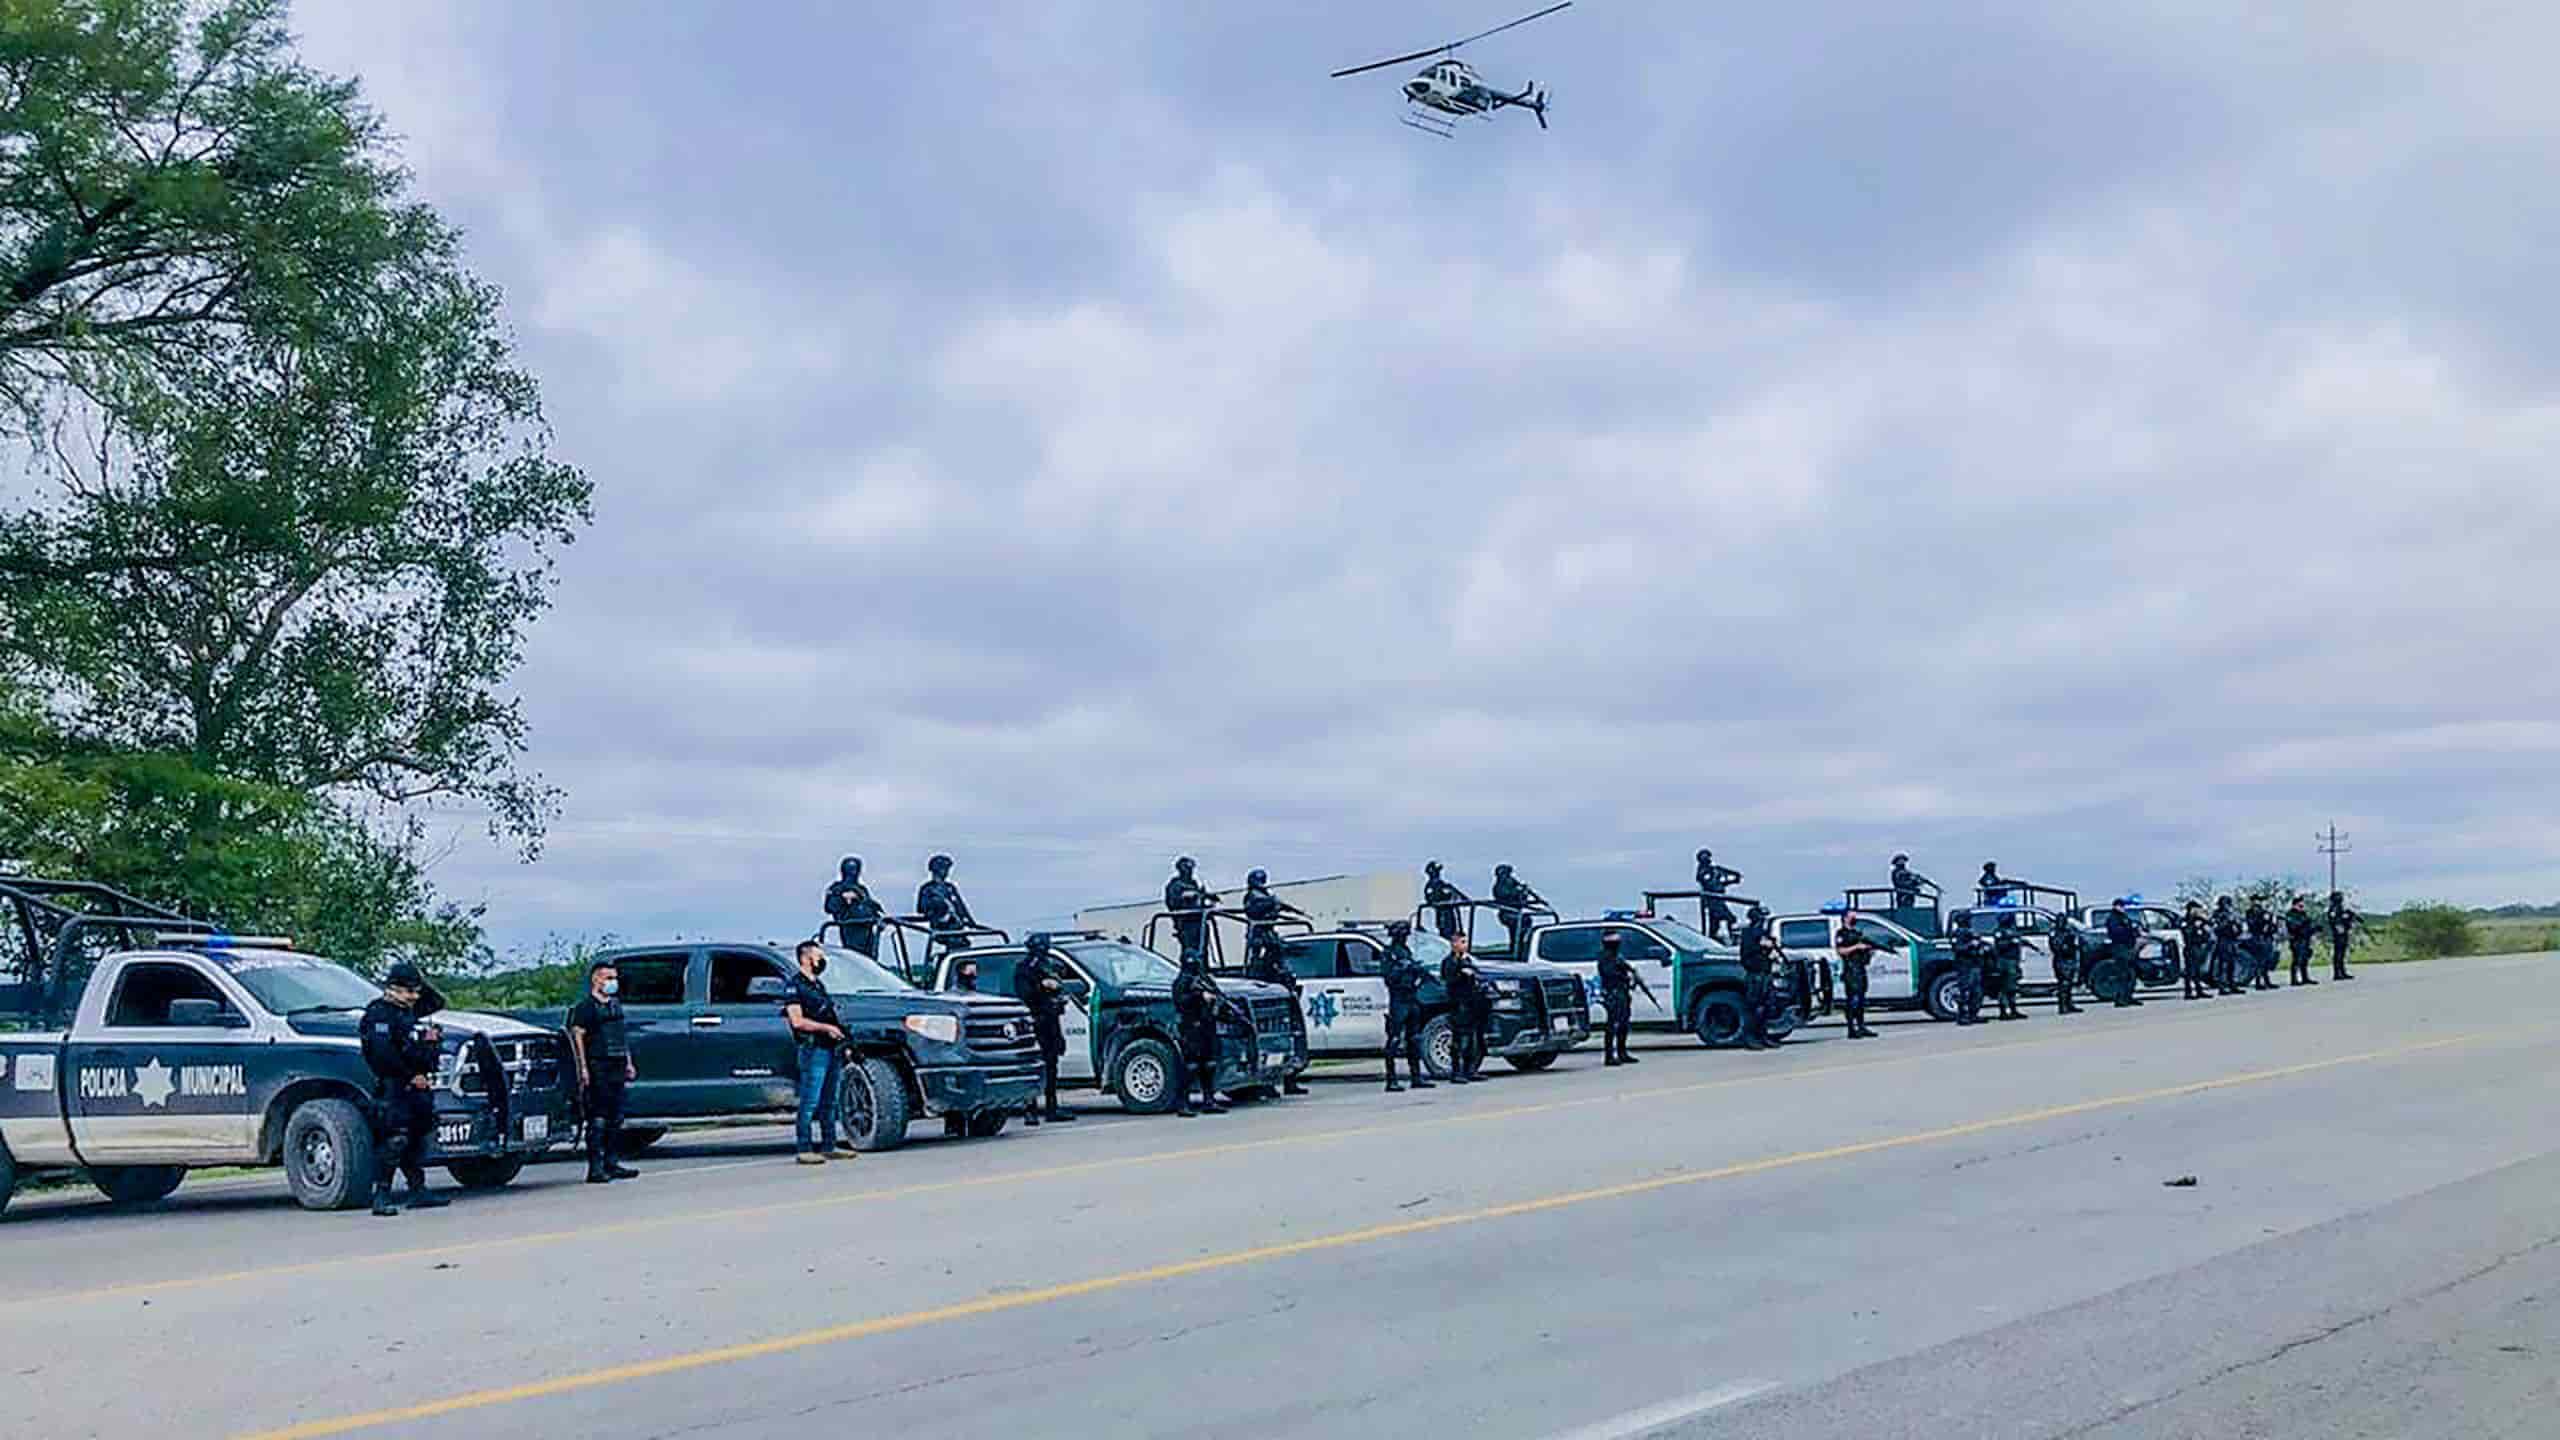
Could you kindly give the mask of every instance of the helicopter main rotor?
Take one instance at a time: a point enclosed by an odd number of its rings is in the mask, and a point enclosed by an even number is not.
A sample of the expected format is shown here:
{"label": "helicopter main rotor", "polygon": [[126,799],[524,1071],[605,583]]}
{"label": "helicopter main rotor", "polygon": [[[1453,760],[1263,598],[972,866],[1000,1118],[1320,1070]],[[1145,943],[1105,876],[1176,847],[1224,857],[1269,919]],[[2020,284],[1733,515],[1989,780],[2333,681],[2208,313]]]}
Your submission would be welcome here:
{"label": "helicopter main rotor", "polygon": [[1465,38],[1442,45],[1331,72],[1330,78],[1341,78],[1374,70],[1450,53],[1463,46],[1571,7],[1573,0],[1561,0],[1561,2]]}

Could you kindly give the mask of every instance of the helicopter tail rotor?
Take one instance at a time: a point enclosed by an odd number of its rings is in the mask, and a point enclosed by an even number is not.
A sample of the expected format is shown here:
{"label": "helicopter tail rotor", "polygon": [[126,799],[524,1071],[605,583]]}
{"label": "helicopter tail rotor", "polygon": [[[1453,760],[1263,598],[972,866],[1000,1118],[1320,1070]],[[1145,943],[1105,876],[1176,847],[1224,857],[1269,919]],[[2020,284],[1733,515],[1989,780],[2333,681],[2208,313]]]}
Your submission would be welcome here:
{"label": "helicopter tail rotor", "polygon": [[1547,118],[1548,93],[1545,88],[1541,87],[1536,90],[1532,107],[1542,131],[1549,129]]}

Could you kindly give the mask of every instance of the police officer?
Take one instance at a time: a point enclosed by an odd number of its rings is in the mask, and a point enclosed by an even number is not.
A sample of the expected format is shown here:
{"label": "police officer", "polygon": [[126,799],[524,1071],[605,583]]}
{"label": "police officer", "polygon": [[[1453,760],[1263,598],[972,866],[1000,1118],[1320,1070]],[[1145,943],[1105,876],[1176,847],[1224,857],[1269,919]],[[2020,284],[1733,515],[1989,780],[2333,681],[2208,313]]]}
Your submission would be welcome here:
{"label": "police officer", "polygon": [[2283,921],[2290,948],[2291,969],[2289,983],[2297,986],[2318,984],[2309,973],[2318,925],[2307,909],[2306,898],[2298,894],[2293,897]]}
{"label": "police officer", "polygon": [[1749,907],[1735,937],[1745,981],[1742,1049],[1765,1050],[1775,1047],[1768,1033],[1767,1021],[1774,987],[1773,980],[1777,957],[1777,945],[1770,932],[1769,915],[1765,905],[1756,902]]}
{"label": "police officer", "polygon": [[1382,963],[1382,976],[1388,992],[1385,1051],[1386,1090],[1393,1092],[1406,1088],[1397,1080],[1396,1059],[1401,1046],[1415,1090],[1434,1088],[1423,1065],[1421,1043],[1423,1023],[1420,992],[1429,972],[1414,956],[1409,945],[1411,924],[1398,919],[1387,926],[1387,941]]}
{"label": "police officer", "polygon": [[396,1171],[407,1179],[405,1202],[410,1208],[438,1208],[450,1202],[426,1189],[424,1158],[435,1128],[433,1092],[442,1052],[442,1032],[427,1019],[444,1007],[444,1000],[413,963],[399,960],[387,971],[381,995],[367,1005],[358,1024],[362,1057],[374,1077],[378,1157],[371,1213],[390,1217],[400,1213],[392,1198],[391,1180]]}
{"label": "police officer", "polygon": [[1983,864],[1977,884],[1978,897],[1986,903],[1997,901],[2013,888],[2013,882],[1999,875],[1996,860],[1986,860]]}
{"label": "police officer", "polygon": [[1869,985],[1869,965],[1882,947],[1844,917],[1834,936],[1834,949],[1840,960],[1844,1010],[1848,1039],[1875,1038],[1878,1034],[1866,1025],[1866,1013]]}
{"label": "police officer", "polygon": [[1057,1089],[1058,1064],[1066,1049],[1062,1018],[1070,998],[1067,988],[1074,974],[1053,950],[1051,938],[1047,932],[1036,932],[1027,937],[1025,953],[1015,971],[1015,994],[1033,1013],[1043,1072],[1044,1108],[1026,1115],[1026,1124],[1037,1125],[1044,1119],[1060,1122],[1072,1121],[1080,1117],[1060,1106]]}
{"label": "police officer", "polygon": [[1482,1061],[1485,1042],[1483,1019],[1488,1012],[1483,1006],[1481,977],[1471,957],[1468,936],[1462,931],[1447,937],[1450,950],[1441,963],[1441,980],[1450,1002],[1449,1022],[1452,1042],[1451,1084],[1473,1083]]}
{"label": "police officer", "polygon": [[[1241,907],[1246,918],[1247,976],[1287,989],[1294,1005],[1302,996],[1302,982],[1286,962],[1278,934],[1278,922],[1285,916],[1304,918],[1302,911],[1280,899],[1269,888],[1267,872],[1259,867],[1249,872]],[[1309,1092],[1294,1072],[1283,1079],[1283,1095],[1302,1095]]]}
{"label": "police officer", "polygon": [[2354,928],[2362,923],[2362,917],[2348,907],[2341,891],[2334,890],[2330,893],[2327,907],[2326,926],[2331,948],[2334,980],[2349,980],[2354,978],[2347,969],[2346,960]]}
{"label": "police officer", "polygon": [[1229,1107],[1217,1098],[1216,1079],[1219,1061],[1218,1017],[1225,1000],[1215,978],[1208,970],[1204,949],[1195,945],[1183,948],[1173,994],[1179,1031],[1179,1068],[1176,1076],[1177,1116],[1190,1117],[1196,1113],[1190,1095],[1195,1082],[1199,1092],[1199,1110],[1215,1115],[1227,1113]]}
{"label": "police officer", "polygon": [[2137,963],[2140,930],[2122,898],[2110,905],[2104,923],[2111,958],[2123,969],[2122,990],[2111,1002],[2119,1008],[2138,1006],[2143,1003],[2135,992],[2138,984],[2139,974]]}
{"label": "police officer", "polygon": [[1996,982],[1997,1019],[2006,1021],[2026,1018],[2017,1003],[2023,976],[2023,941],[2019,928],[2020,917],[2014,914],[2003,915],[1992,942],[1992,974]]}
{"label": "police officer", "polygon": [[2216,898],[2212,918],[2214,959],[2212,978],[2216,990],[2224,996],[2243,993],[2238,980],[2240,960],[2241,927],[2228,895]]}
{"label": "police officer", "polygon": [[2271,991],[2278,988],[2272,979],[2272,970],[2276,955],[2276,939],[2278,927],[2273,914],[2262,898],[2252,897],[2247,908],[2245,922],[2251,956],[2252,989]]}
{"label": "police officer", "polygon": [[621,1165],[616,1158],[624,1122],[627,1085],[636,1079],[636,1066],[631,1056],[623,1007],[619,999],[618,969],[610,958],[597,959],[590,967],[588,994],[569,1010],[567,1025],[586,1122],[587,1183],[596,1184],[636,1177],[638,1172]]}
{"label": "police officer", "polygon": [[1695,881],[1702,894],[1708,938],[1721,942],[1731,940],[1736,920],[1723,897],[1731,885],[1744,879],[1742,872],[1715,863],[1711,849],[1701,848],[1696,853]]}
{"label": "police officer", "polygon": [[1924,889],[1935,889],[1934,882],[1910,868],[1907,854],[1898,853],[1892,857],[1889,882],[1894,894],[1894,905],[1901,910],[1917,907]]}
{"label": "police officer", "polygon": [[836,924],[844,947],[874,959],[878,958],[878,929],[884,911],[861,880],[863,862],[859,856],[846,856],[840,863],[840,877],[824,892],[823,907],[831,923]]}
{"label": "police officer", "polygon": [[1510,864],[1498,864],[1494,870],[1490,896],[1509,937],[1510,955],[1513,960],[1526,959],[1525,938],[1529,925],[1530,907],[1544,905],[1544,900],[1535,890],[1517,878]]}
{"label": "police officer", "polygon": [[1170,914],[1179,950],[1185,954],[1196,949],[1206,954],[1206,912],[1219,899],[1196,879],[1196,863],[1192,857],[1183,856],[1174,861],[1174,873],[1163,890],[1164,909]]}
{"label": "police officer", "polygon": [[1425,865],[1426,880],[1423,890],[1423,901],[1434,908],[1434,927],[1443,940],[1451,939],[1462,931],[1461,906],[1471,898],[1443,877],[1441,861],[1432,860]]}
{"label": "police officer", "polygon": [[1637,1062],[1628,1049],[1632,1012],[1632,994],[1637,978],[1632,966],[1621,956],[1622,938],[1616,929],[1604,929],[1601,934],[1597,974],[1605,1014],[1604,1065],[1612,1067]]}
{"label": "police officer", "polygon": [[1953,955],[1957,985],[1957,1012],[1954,1022],[1962,1027],[1982,1023],[1980,1013],[1983,991],[1985,966],[1991,957],[1991,943],[1970,925],[1970,911],[1960,911],[1951,917],[1948,938]]}
{"label": "police officer", "polygon": [[980,972],[978,960],[965,951],[955,962],[951,975],[951,988],[956,992],[975,993],[978,989]]}
{"label": "police officer", "polygon": [[2210,973],[2212,950],[2212,931],[2199,902],[2191,899],[2185,903],[2179,924],[2181,934],[2183,994],[2184,999],[2212,998],[2213,992],[2206,981]]}
{"label": "police officer", "polygon": [[822,1166],[832,1157],[851,1161],[858,1153],[849,1136],[838,1135],[840,1076],[847,1039],[833,995],[819,980],[827,964],[825,948],[814,940],[801,942],[795,949],[796,972],[790,977],[780,1011],[794,1040],[798,1106],[795,1121],[796,1163]]}
{"label": "police officer", "polygon": [[2050,954],[2056,982],[2057,1014],[2079,1013],[2081,1009],[2074,1001],[2074,990],[2082,982],[2084,974],[2084,945],[2081,933],[2068,917],[2057,917],[2050,938]]}
{"label": "police officer", "polygon": [[976,923],[958,887],[948,878],[954,862],[948,854],[936,854],[928,859],[929,880],[920,885],[916,899],[916,912],[930,927],[932,934],[931,946],[936,953],[963,948],[967,942],[963,931]]}

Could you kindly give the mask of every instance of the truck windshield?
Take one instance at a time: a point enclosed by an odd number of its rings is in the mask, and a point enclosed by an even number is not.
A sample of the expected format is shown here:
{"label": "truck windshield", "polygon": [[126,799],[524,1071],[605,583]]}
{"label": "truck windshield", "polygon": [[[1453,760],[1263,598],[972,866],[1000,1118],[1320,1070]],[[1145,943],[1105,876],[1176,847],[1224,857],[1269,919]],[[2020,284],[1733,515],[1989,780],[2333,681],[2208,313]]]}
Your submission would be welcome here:
{"label": "truck windshield", "polygon": [[1098,941],[1075,946],[1071,953],[1077,961],[1123,987],[1138,984],[1170,985],[1177,977],[1178,971],[1174,963],[1157,954],[1136,945],[1112,941]]}
{"label": "truck windshield", "polygon": [[908,991],[916,988],[859,951],[829,945],[825,949],[827,964],[821,981],[829,993],[847,995],[885,991]]}
{"label": "truck windshield", "polygon": [[223,968],[272,1013],[280,1015],[323,1010],[358,1010],[380,996],[380,987],[337,963],[313,957],[272,952],[236,952],[228,954],[209,953],[207,957]]}
{"label": "truck windshield", "polygon": [[1451,950],[1448,942],[1434,934],[1416,932],[1408,937],[1407,945],[1416,961],[1436,971]]}

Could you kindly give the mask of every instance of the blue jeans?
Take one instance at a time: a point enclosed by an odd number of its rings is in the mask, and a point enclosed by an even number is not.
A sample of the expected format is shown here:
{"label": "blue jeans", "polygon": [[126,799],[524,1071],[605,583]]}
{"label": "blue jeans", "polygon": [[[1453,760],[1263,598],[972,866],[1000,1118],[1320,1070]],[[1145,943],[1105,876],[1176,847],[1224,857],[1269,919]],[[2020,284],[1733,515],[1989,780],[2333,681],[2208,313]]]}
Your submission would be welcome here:
{"label": "blue jeans", "polygon": [[[798,1047],[798,1109],[796,1123],[797,1148],[803,1152],[835,1149],[837,1138],[837,1107],[831,1103],[833,1084],[840,1063],[835,1048],[822,1044],[805,1044]],[[813,1120],[820,1143],[813,1144]]]}

